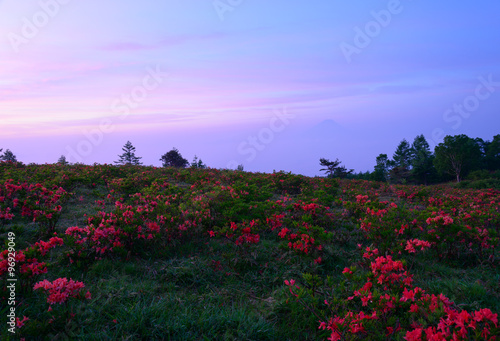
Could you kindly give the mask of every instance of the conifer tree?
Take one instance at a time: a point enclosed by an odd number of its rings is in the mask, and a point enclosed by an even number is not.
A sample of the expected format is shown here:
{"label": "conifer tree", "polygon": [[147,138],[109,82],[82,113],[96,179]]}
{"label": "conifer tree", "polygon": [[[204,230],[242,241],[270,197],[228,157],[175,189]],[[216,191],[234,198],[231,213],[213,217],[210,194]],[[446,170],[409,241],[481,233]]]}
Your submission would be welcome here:
{"label": "conifer tree", "polygon": [[388,179],[388,175],[391,164],[391,162],[388,158],[387,154],[379,154],[376,159],[376,166],[374,167],[374,171],[372,174],[372,179],[375,181],[387,181]]}
{"label": "conifer tree", "polygon": [[403,139],[398,146],[393,156],[393,164],[395,167],[406,168],[404,169],[409,169],[411,165],[411,158],[412,154],[411,150],[410,145],[406,139]]}
{"label": "conifer tree", "polygon": [[334,161],[330,161],[329,159],[321,158],[320,159],[320,165],[327,168],[320,169],[320,171],[325,171],[327,175],[327,177],[331,178],[336,177],[340,178],[344,178],[348,175],[353,173],[355,169],[351,169],[349,170],[344,166],[340,166],[341,162],[338,158]]}
{"label": "conifer tree", "polygon": [[119,155],[119,160],[114,162],[117,164],[124,165],[139,165],[143,164],[139,160],[143,157],[137,157],[135,154],[135,148],[130,141],[127,141],[127,142],[122,149],[124,152],[123,154]]}
{"label": "conifer tree", "polygon": [[208,168],[207,167],[203,162],[201,159],[199,159],[195,154],[195,156],[192,162],[191,163],[191,168],[204,169]]}
{"label": "conifer tree", "polygon": [[412,168],[411,173],[415,180],[426,185],[430,179],[436,172],[433,163],[434,156],[430,149],[430,147],[423,134],[422,134],[414,138],[411,148],[412,155],[411,160],[411,164]]}
{"label": "conifer tree", "polygon": [[69,163],[64,155],[60,155],[62,156],[59,158],[57,163],[63,165],[68,165]]}

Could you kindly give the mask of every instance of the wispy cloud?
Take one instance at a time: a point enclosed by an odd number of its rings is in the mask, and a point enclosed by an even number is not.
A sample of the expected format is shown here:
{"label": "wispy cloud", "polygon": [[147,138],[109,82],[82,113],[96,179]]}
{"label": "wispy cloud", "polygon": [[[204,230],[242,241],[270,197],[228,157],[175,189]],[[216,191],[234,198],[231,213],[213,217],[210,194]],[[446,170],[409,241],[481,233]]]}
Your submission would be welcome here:
{"label": "wispy cloud", "polygon": [[207,43],[227,37],[227,34],[219,33],[209,33],[207,34],[201,34],[195,35],[191,34],[171,36],[161,38],[155,42],[147,44],[146,43],[130,41],[115,42],[103,45],[99,48],[106,51],[129,51],[150,50],[176,46],[179,45],[194,43],[201,43],[199,42]]}

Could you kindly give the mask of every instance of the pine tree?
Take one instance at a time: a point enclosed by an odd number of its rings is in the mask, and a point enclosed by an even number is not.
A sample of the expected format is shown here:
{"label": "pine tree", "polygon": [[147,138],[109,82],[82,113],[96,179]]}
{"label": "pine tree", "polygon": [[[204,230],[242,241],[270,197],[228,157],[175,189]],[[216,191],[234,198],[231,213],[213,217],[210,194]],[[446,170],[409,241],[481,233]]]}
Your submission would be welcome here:
{"label": "pine tree", "polygon": [[327,177],[331,178],[334,177],[344,178],[348,175],[353,173],[355,169],[346,170],[348,169],[344,166],[340,166],[341,162],[338,158],[335,161],[331,161],[327,159],[321,157],[320,161],[320,165],[327,168],[320,169],[320,171],[325,171],[327,175]]}
{"label": "pine tree", "polygon": [[388,179],[388,174],[391,162],[388,158],[387,154],[379,154],[376,159],[376,166],[374,167],[374,171],[372,174],[372,179],[376,181],[387,181]]}
{"label": "pine tree", "polygon": [[135,154],[135,148],[130,141],[127,141],[127,142],[122,149],[125,152],[121,155],[119,155],[119,161],[115,161],[116,164],[125,165],[139,165],[143,164],[139,161],[142,157],[137,157]]}
{"label": "pine tree", "polygon": [[430,179],[436,172],[434,167],[433,162],[434,157],[431,151],[428,143],[425,138],[423,134],[415,137],[411,147],[412,158],[411,156],[411,164],[412,168],[411,173],[414,178],[420,183],[424,183],[426,186]]}
{"label": "pine tree", "polygon": [[410,145],[406,139],[403,139],[398,146],[393,156],[393,163],[395,167],[399,167],[405,169],[409,169],[411,165],[411,160],[412,154]]}
{"label": "pine tree", "polygon": [[410,145],[406,139],[403,139],[398,146],[393,156],[393,160],[388,163],[393,168],[389,171],[389,175],[391,182],[398,183],[406,183],[410,175],[411,160],[412,154]]}
{"label": "pine tree", "polygon": [[63,165],[68,165],[69,163],[64,155],[60,155],[62,156],[59,158],[57,163]]}
{"label": "pine tree", "polygon": [[193,160],[190,166],[191,166],[191,168],[204,169],[208,168],[207,167],[200,158],[199,160],[198,157],[195,155]]}

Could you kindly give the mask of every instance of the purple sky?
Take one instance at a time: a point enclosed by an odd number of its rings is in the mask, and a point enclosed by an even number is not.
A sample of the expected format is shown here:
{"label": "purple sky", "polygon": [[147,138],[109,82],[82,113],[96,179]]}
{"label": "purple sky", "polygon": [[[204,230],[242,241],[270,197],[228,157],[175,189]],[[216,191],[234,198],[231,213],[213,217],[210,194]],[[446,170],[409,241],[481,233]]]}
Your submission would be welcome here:
{"label": "purple sky", "polygon": [[63,154],[72,162],[111,163],[117,159],[125,142],[130,139],[145,165],[161,165],[160,156],[175,147],[191,162],[195,154],[211,167],[224,168],[243,164],[247,171],[269,172],[283,170],[312,176],[320,174],[319,158],[340,159],[344,165],[357,171],[373,170],[376,156],[382,152],[391,156],[403,137],[412,142],[415,136],[424,134],[432,148],[446,135],[464,134],[489,140],[500,131],[500,2],[491,0],[474,2],[409,0],[370,1],[200,0],[99,1],[95,0],[0,0],[0,148],[10,148],[23,163],[54,163]]}

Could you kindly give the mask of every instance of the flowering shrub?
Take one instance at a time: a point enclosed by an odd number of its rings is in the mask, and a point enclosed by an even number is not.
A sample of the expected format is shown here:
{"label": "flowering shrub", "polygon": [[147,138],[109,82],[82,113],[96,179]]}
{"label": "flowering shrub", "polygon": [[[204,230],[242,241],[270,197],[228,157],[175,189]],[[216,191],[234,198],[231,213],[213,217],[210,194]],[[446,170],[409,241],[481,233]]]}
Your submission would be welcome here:
{"label": "flowering shrub", "polygon": [[42,289],[48,296],[46,301],[50,304],[62,304],[67,302],[70,298],[83,299],[91,299],[91,295],[90,292],[83,293],[84,283],[65,278],[59,278],[50,283],[48,280],[44,280],[35,284],[33,290]]}
{"label": "flowering shrub", "polygon": [[[79,301],[87,301],[91,299],[91,295],[89,291],[85,291],[85,286],[83,282],[75,281],[73,279],[61,278],[57,278],[51,282],[47,280],[40,281],[33,286],[33,292],[41,292],[47,296],[46,301],[50,306],[44,313],[40,314],[29,323],[26,330],[22,331],[27,335],[32,336],[37,335],[36,329],[38,329],[57,334],[62,333],[64,335],[68,327],[73,330],[77,330],[79,323],[77,314],[74,309],[75,303]],[[68,337],[75,337],[69,334]]]}
{"label": "flowering shrub", "polygon": [[25,191],[27,184],[15,185],[13,179],[8,179],[2,183],[0,180],[0,223],[4,223],[13,219],[15,215],[15,210],[20,208],[19,201],[19,197],[21,197]]}
{"label": "flowering shrub", "polygon": [[[181,202],[178,195],[165,195],[159,194],[155,196],[136,193],[129,197],[132,202],[126,203],[122,200],[116,200],[113,205],[115,209],[111,212],[99,211],[94,215],[87,218],[87,226],[83,227],[72,226],[66,229],[67,245],[71,248],[67,254],[71,262],[77,262],[77,264],[85,264],[112,255],[130,255],[131,252],[140,253],[151,248],[151,246],[161,248],[187,237],[196,235],[205,231],[201,226],[204,221],[210,220],[209,199],[203,196],[194,195],[189,205]],[[107,200],[112,200],[114,196],[108,195]],[[103,202],[99,202],[99,206],[103,207]]]}
{"label": "flowering shrub", "polygon": [[[63,239],[57,237],[53,237],[47,242],[41,240],[33,245],[23,250],[17,251],[15,254],[15,260],[14,264],[9,264],[8,260],[9,250],[5,250],[0,253],[0,278],[5,278],[8,271],[11,266],[15,266],[16,271],[15,273],[19,281],[21,290],[20,294],[29,292],[34,282],[38,279],[40,275],[47,273],[47,263],[40,261],[49,251],[59,245],[63,245]],[[4,284],[1,288],[7,288]]]}
{"label": "flowering shrub", "polygon": [[[493,313],[488,308],[470,313],[459,309],[444,295],[427,294],[423,289],[413,286],[413,280],[401,261],[393,260],[391,256],[376,257],[377,251],[367,255],[360,269],[355,267],[345,268],[343,273],[346,278],[337,288],[329,286],[328,279],[323,286],[312,285],[311,276],[305,277],[306,281],[304,286],[300,286],[293,280],[286,280],[285,284],[296,301],[316,303],[307,307],[309,311],[313,311],[317,317],[331,316],[320,319],[318,328],[327,332],[328,340],[384,340],[391,338],[410,340],[454,340],[485,339],[500,332],[498,325],[498,315]],[[323,298],[309,299],[319,292],[323,293]],[[343,296],[349,291],[354,294],[347,297]]]}
{"label": "flowering shrub", "polygon": [[[252,220],[253,221],[240,223],[230,222],[229,226],[208,231],[209,236],[212,238],[220,236],[235,245],[239,256],[242,260],[254,262],[256,257],[250,253],[254,245],[259,243],[260,239],[259,230],[260,221]],[[234,258],[234,262],[236,262],[240,259]]]}
{"label": "flowering shrub", "polygon": [[414,253],[417,252],[416,248],[420,248],[421,251],[431,247],[431,244],[427,241],[420,240],[416,239],[410,239],[412,240],[408,240],[405,247],[405,250],[410,253]]}
{"label": "flowering shrub", "polygon": [[61,203],[71,195],[61,187],[54,186],[52,190],[47,189],[43,185],[39,183],[35,185],[30,185],[28,188],[28,195],[23,205],[23,216],[29,216],[33,218],[33,222],[37,222],[46,234],[52,234],[59,219],[62,208]]}

